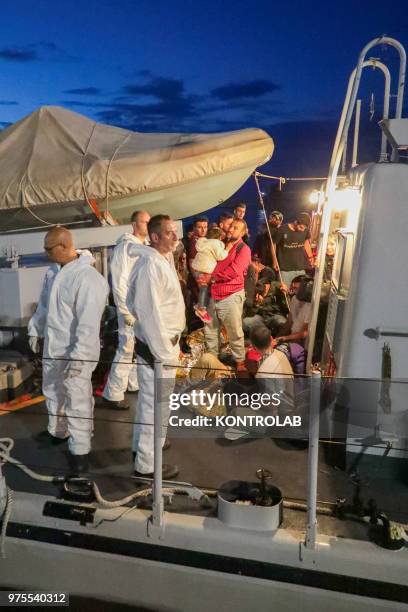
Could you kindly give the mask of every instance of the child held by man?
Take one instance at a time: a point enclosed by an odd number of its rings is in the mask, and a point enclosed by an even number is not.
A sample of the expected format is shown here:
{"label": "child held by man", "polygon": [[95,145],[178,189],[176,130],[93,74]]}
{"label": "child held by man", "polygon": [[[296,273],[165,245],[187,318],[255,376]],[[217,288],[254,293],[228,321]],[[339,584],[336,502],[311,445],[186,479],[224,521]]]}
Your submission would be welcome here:
{"label": "child held by man", "polygon": [[218,261],[224,260],[229,255],[221,239],[221,229],[216,227],[208,229],[207,238],[199,238],[196,243],[196,247],[197,253],[191,263],[191,267],[199,288],[198,302],[194,307],[197,316],[205,323],[210,323],[212,319],[207,310],[209,298],[209,286],[212,274]]}

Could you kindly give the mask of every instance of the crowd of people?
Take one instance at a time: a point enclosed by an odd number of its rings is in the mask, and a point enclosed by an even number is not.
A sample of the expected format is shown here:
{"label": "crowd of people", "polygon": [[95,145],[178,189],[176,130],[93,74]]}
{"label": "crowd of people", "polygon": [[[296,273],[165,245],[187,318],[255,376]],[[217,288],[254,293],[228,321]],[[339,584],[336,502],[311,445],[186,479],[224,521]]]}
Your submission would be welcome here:
{"label": "crowd of people", "polygon": [[269,330],[273,339],[273,345],[287,352],[294,349],[283,345],[296,344],[305,352],[311,312],[310,284],[314,266],[314,260],[309,237],[310,218],[308,213],[301,213],[290,223],[283,223],[283,214],[278,211],[273,211],[255,239],[253,248],[249,248],[248,229],[245,220],[245,204],[239,204],[231,214],[222,214],[216,224],[210,225],[206,217],[198,217],[189,229],[190,233],[175,255],[175,263],[183,288],[189,329],[194,326],[193,312],[203,321],[207,351],[215,357],[223,359],[222,349],[223,329],[227,337],[231,356],[237,371],[245,370],[245,357],[253,330],[261,324]]}
{"label": "crowd of people", "polygon": [[[308,329],[311,314],[309,273],[314,265],[309,238],[310,216],[302,212],[291,223],[283,223],[283,213],[274,210],[250,249],[248,228],[245,220],[246,206],[240,202],[232,213],[223,213],[215,224],[204,217],[197,217],[182,240],[178,239],[176,223],[167,215],[150,216],[146,211],[137,211],[131,216],[132,233],[124,234],[118,241],[111,259],[111,281],[118,322],[118,346],[100,401],[105,408],[124,410],[129,408],[124,392],[138,390],[137,409],[132,444],[135,476],[152,477],[154,467],[153,436],[154,406],[154,363],[162,362],[162,377],[169,389],[173,385],[180,356],[180,342],[193,329],[203,325],[206,348],[201,361],[208,367],[232,368],[238,375],[263,376],[291,376],[304,372]],[[91,252],[75,250],[71,231],[57,226],[46,234],[44,248],[52,264],[46,276],[38,306],[28,326],[30,346],[35,353],[43,349],[43,388],[49,415],[48,430],[42,434],[53,443],[68,441],[74,473],[86,472],[91,445],[94,402],[91,377],[100,355],[100,324],[109,291],[108,282],[94,269]],[[176,466],[163,464],[163,477],[169,479],[178,473]],[[169,419],[168,407],[163,406],[163,423]],[[169,445],[163,435],[162,446]],[[136,364],[131,363],[135,352]]]}

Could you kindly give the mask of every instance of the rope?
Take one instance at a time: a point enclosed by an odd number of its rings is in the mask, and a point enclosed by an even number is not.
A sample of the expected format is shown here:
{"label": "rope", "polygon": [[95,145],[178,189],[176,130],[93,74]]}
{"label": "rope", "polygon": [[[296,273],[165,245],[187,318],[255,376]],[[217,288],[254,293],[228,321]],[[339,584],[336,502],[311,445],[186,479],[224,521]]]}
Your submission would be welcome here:
{"label": "rope", "polygon": [[98,124],[96,121],[93,125],[86,147],[82,158],[81,167],[81,182],[84,194],[84,198],[92,212],[97,217],[99,221],[103,224],[103,219],[99,218],[95,210],[95,208],[92,204],[88,196],[85,183],[84,170],[84,166],[86,157],[93,135],[96,128]]}
{"label": "rope", "polygon": [[0,441],[0,460],[11,463],[22,470],[29,476],[34,479],[43,482],[55,482],[57,478],[50,476],[42,475],[35,472],[17,460],[10,456],[10,453],[15,443],[9,438],[2,438]]}
{"label": "rope", "polygon": [[31,215],[42,223],[47,226],[55,226],[55,224],[46,221],[33,212],[29,206],[25,206],[24,209],[28,211]]}
{"label": "rope", "polygon": [[106,213],[110,212],[109,211],[109,195],[108,188],[109,174],[112,163],[117,153],[124,144],[130,137],[130,131],[125,137],[118,145],[115,149],[110,159],[107,167],[106,176],[105,188],[106,196]]}
{"label": "rope", "polygon": [[[276,250],[273,241],[268,221],[263,199],[262,194],[259,183],[258,177],[258,173],[255,172],[253,176],[257,190],[259,202],[261,206],[262,211],[264,215],[271,246],[271,251],[273,260],[277,263],[278,271],[277,269],[279,279],[281,284],[283,284],[283,280],[282,278],[280,269],[276,254]],[[290,311],[290,306],[288,298],[285,292],[285,299],[288,310]]]}
{"label": "rope", "polygon": [[327,177],[288,177],[268,175],[257,171],[254,172],[254,176],[260,176],[258,177],[266,178],[279,181],[282,185],[289,181],[322,181],[327,180]]}

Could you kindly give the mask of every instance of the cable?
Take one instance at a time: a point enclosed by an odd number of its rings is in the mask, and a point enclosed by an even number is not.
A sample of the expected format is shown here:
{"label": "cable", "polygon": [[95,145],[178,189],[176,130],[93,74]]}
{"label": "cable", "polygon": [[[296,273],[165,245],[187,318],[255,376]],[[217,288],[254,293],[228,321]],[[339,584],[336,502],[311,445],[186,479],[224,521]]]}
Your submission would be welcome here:
{"label": "cable", "polygon": [[328,177],[292,177],[274,176],[261,173],[257,171],[253,174],[262,178],[266,178],[279,181],[283,184],[288,181],[322,181],[327,180]]}

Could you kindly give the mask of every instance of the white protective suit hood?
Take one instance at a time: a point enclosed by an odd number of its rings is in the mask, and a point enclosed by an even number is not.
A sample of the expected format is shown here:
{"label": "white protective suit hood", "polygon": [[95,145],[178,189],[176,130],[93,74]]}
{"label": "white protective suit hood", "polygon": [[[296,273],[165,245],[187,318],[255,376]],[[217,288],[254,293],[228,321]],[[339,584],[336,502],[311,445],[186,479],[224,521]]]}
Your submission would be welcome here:
{"label": "white protective suit hood", "polygon": [[118,238],[110,264],[112,284],[112,290],[118,314],[126,316],[129,312],[126,303],[128,289],[128,285],[130,273],[136,259],[130,257],[128,253],[129,247],[142,244],[141,240],[137,237],[130,233],[126,233]]}
{"label": "white protective suit hood", "polygon": [[141,245],[132,245],[128,247],[128,255],[136,259],[129,280],[127,306],[132,315],[136,318],[135,329],[135,336],[146,343],[155,358],[166,364],[173,363],[178,357],[178,343],[174,346],[170,340],[180,336],[185,326],[185,303],[171,253],[168,259],[149,246]]}

